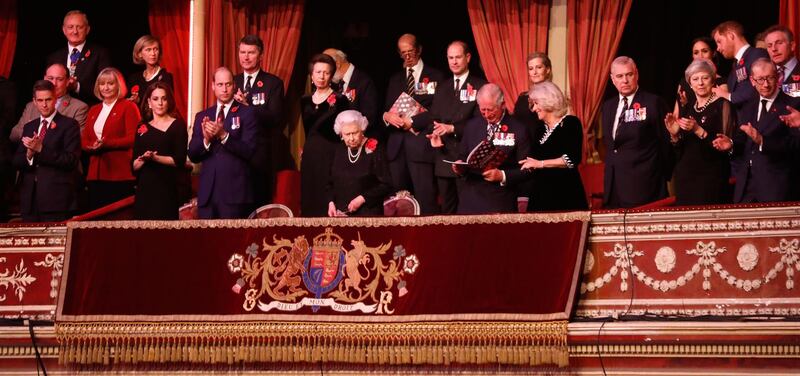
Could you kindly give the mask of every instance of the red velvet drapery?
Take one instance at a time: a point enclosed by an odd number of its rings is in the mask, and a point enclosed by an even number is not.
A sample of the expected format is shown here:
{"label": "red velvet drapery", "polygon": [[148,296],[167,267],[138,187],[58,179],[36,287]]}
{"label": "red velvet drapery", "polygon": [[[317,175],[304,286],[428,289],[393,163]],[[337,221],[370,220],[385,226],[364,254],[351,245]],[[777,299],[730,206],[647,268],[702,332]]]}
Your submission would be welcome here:
{"label": "red velvet drapery", "polygon": [[795,36],[795,44],[798,37],[798,33],[800,33],[800,0],[780,0],[779,23],[786,26],[791,29]]}
{"label": "red velvet drapery", "polygon": [[17,0],[7,0],[0,3],[0,52],[0,76],[8,77],[10,73],[14,57],[17,37]]}
{"label": "red velvet drapery", "polygon": [[[265,48],[262,64],[263,69],[281,78],[287,87],[291,75],[296,53],[299,43],[305,2],[301,0],[252,1],[210,0],[207,4],[208,21],[206,28],[206,36],[207,42],[205,71],[210,75],[219,66],[226,66],[235,72],[239,70],[237,51],[238,42],[245,34],[257,34],[264,42]],[[208,94],[209,102],[211,93],[209,88]]]}
{"label": "red velvet drapery", "polygon": [[162,65],[173,74],[176,104],[181,116],[192,121],[187,116],[189,58],[190,1],[168,1],[150,0],[148,16],[151,34],[159,38],[161,42]]}
{"label": "red velvet drapery", "polygon": [[597,116],[600,104],[608,79],[610,65],[615,56],[626,23],[632,0],[568,0],[567,12],[568,38],[568,69],[573,113],[582,121],[584,128],[584,153],[590,152],[586,141],[586,134]]}
{"label": "red velvet drapery", "polygon": [[507,109],[512,110],[519,93],[528,90],[529,84],[525,59],[528,53],[537,51],[546,52],[549,26],[550,0],[517,1],[491,0],[468,0],[468,10],[476,44],[482,65],[489,81],[500,86],[505,95]]}

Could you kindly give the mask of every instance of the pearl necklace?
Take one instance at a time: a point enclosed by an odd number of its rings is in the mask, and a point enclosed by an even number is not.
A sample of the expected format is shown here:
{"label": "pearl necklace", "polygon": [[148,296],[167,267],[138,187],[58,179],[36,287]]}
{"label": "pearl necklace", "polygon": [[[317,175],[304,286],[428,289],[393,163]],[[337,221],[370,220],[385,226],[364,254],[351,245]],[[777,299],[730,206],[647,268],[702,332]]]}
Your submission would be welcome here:
{"label": "pearl necklace", "polygon": [[361,153],[363,149],[363,143],[358,147],[358,151],[354,154],[352,152],[350,147],[347,148],[348,154],[348,159],[351,164],[355,164],[358,160],[360,157]]}
{"label": "pearl necklace", "polygon": [[700,107],[697,106],[697,100],[694,104],[694,108],[698,113],[702,113],[712,102],[715,98],[715,93],[712,92],[708,99],[704,105]]}

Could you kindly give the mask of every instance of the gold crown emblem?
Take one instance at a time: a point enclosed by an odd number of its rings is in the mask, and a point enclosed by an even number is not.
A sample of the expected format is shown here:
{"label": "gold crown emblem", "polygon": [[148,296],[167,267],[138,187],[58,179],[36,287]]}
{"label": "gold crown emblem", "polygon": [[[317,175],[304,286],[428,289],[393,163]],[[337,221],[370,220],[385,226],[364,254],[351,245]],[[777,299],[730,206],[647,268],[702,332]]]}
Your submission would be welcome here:
{"label": "gold crown emblem", "polygon": [[314,247],[318,247],[338,249],[340,248],[343,242],[343,238],[340,236],[334,233],[332,228],[328,227],[323,234],[319,234],[313,238],[313,243]]}

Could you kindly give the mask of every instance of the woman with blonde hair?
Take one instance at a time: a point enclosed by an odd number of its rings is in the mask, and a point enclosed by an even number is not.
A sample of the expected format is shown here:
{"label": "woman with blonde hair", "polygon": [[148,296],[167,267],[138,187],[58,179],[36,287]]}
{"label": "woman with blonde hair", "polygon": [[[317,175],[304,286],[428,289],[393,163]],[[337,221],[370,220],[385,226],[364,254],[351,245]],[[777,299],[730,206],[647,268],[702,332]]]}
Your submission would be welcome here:
{"label": "woman with blonde hair", "polygon": [[94,94],[102,102],[91,107],[88,112],[86,123],[81,135],[82,150],[90,156],[89,165],[86,175],[90,211],[132,195],[135,181],[130,166],[136,128],[140,120],[139,110],[133,102],[123,99],[127,94],[127,85],[118,69],[108,67],[99,73],[94,86]]}

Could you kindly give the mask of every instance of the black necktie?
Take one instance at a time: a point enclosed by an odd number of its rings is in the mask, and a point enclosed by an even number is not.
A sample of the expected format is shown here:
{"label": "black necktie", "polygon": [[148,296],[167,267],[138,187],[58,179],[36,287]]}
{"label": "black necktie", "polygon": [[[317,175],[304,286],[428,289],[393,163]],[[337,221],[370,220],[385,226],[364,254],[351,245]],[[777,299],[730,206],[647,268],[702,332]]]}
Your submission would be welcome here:
{"label": "black necktie", "polygon": [[224,123],[225,115],[225,111],[224,113],[225,108],[225,104],[222,104],[219,109],[218,115],[217,116],[217,120],[220,124]]}
{"label": "black necktie", "polygon": [[460,80],[461,79],[457,78],[455,80],[454,92],[455,90],[456,97],[459,97],[460,95],[459,91],[460,85]]}
{"label": "black necktie", "polygon": [[246,91],[248,94],[252,87],[252,76],[248,76],[247,79],[246,83],[244,87],[245,93]]}
{"label": "black necktie", "polygon": [[761,105],[759,115],[757,121],[760,121],[767,111],[767,107],[768,100],[766,99],[762,99],[761,101]]}
{"label": "black necktie", "polygon": [[409,68],[407,74],[407,83],[406,92],[409,96],[414,94],[415,80],[413,75],[414,71],[413,68]]}
{"label": "black necktie", "polygon": [[622,110],[618,119],[617,124],[616,130],[614,132],[614,137],[615,139],[617,134],[619,130],[619,129],[624,121],[625,117],[625,113],[628,109],[628,101],[627,97],[623,96],[622,100],[623,104]]}

